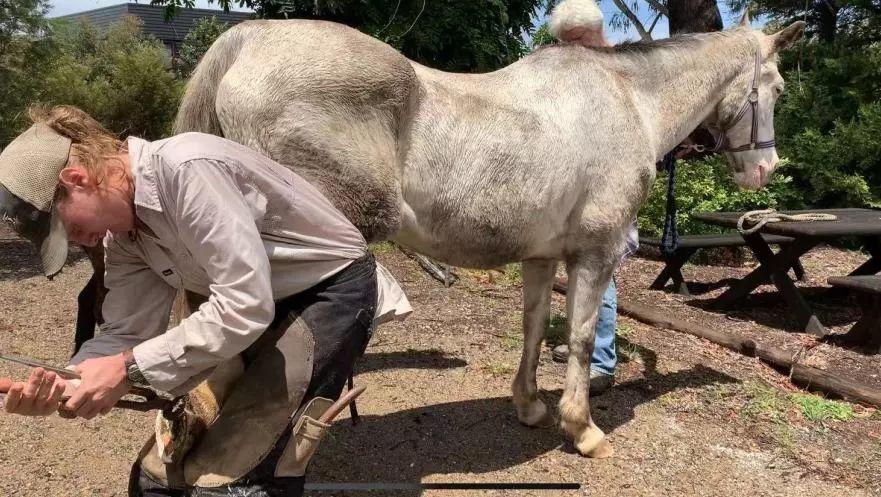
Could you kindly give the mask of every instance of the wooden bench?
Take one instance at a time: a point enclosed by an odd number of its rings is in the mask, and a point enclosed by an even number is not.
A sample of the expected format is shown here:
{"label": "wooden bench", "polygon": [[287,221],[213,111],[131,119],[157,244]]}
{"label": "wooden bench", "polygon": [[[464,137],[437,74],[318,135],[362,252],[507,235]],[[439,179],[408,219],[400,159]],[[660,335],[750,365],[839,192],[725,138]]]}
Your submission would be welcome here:
{"label": "wooden bench", "polygon": [[881,352],[881,275],[864,275],[860,276],[845,276],[828,278],[828,283],[834,287],[848,290],[856,294],[863,315],[853,326],[843,338],[849,342],[866,345],[875,353]]}
{"label": "wooden bench", "polygon": [[[669,280],[673,279],[674,289],[677,293],[689,296],[690,292],[681,272],[681,268],[698,249],[711,248],[745,246],[747,241],[738,233],[726,233],[724,234],[684,235],[678,237],[678,247],[671,256],[662,253],[666,264],[662,271],[650,286],[651,289],[663,290]],[[781,246],[791,244],[793,239],[788,237],[776,235],[761,235],[768,244]],[[661,239],[657,237],[640,237],[640,244],[661,248]],[[797,259],[792,268],[798,280],[804,280],[804,268]]]}

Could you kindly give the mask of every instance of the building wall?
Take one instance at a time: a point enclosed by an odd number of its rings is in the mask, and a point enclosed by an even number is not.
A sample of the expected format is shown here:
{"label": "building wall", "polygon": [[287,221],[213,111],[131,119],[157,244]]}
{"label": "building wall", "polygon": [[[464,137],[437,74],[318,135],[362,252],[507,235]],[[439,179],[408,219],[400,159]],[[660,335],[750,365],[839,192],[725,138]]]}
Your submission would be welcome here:
{"label": "building wall", "polygon": [[126,15],[131,15],[140,19],[145,33],[154,36],[165,44],[174,58],[178,55],[180,46],[188,32],[198,20],[215,15],[221,23],[225,23],[231,26],[249,19],[252,14],[244,12],[225,12],[221,10],[207,9],[179,9],[176,16],[169,22],[164,21],[164,7],[144,4],[126,3],[58,17],[57,18],[76,21],[85,19],[100,31],[106,30],[110,25],[120,20]]}

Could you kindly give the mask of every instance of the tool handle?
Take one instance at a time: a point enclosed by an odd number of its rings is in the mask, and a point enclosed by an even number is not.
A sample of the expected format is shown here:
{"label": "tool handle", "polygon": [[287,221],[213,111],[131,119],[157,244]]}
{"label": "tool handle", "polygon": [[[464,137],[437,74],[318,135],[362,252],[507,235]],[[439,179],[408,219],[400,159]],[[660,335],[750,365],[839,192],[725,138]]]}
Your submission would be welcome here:
{"label": "tool handle", "polygon": [[367,389],[363,386],[360,386],[348,391],[333,404],[332,404],[318,420],[321,422],[330,424],[342,410],[359,396]]}

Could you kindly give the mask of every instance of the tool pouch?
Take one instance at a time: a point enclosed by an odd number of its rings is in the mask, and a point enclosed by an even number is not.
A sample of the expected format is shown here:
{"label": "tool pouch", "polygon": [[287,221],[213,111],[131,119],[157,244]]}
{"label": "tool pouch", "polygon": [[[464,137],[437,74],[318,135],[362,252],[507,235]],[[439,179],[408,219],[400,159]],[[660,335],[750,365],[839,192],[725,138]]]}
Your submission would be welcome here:
{"label": "tool pouch", "polygon": [[304,475],[310,460],[316,452],[321,441],[327,433],[331,425],[318,420],[333,403],[332,400],[320,397],[316,397],[310,401],[293,427],[291,438],[278,461],[275,472],[275,477],[299,477]]}
{"label": "tool pouch", "polygon": [[156,481],[172,488],[195,487],[219,487],[239,480],[257,466],[269,453],[290,426],[291,418],[301,404],[311,379],[313,363],[314,343],[312,332],[301,318],[293,316],[269,330],[246,352],[247,364],[243,375],[236,383],[218,415],[185,458],[183,464],[166,465],[159,458],[153,436],[141,453],[140,464],[144,472]]}

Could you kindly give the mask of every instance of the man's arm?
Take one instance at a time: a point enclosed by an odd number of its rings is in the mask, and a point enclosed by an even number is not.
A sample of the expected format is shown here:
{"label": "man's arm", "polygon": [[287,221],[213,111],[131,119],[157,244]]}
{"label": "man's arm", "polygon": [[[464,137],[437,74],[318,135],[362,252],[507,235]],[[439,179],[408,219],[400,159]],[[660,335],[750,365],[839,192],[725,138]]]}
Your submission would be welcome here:
{"label": "man's arm", "polygon": [[163,172],[169,176],[162,181],[164,197],[168,198],[167,213],[176,225],[180,240],[197,263],[209,276],[210,298],[195,312],[164,334],[134,347],[134,356],[144,375],[153,387],[176,394],[187,388],[188,380],[238,354],[254,342],[272,322],[275,310],[269,261],[254,215],[262,219],[261,205],[249,205],[235,180],[236,169],[224,163],[210,160],[194,160]]}

